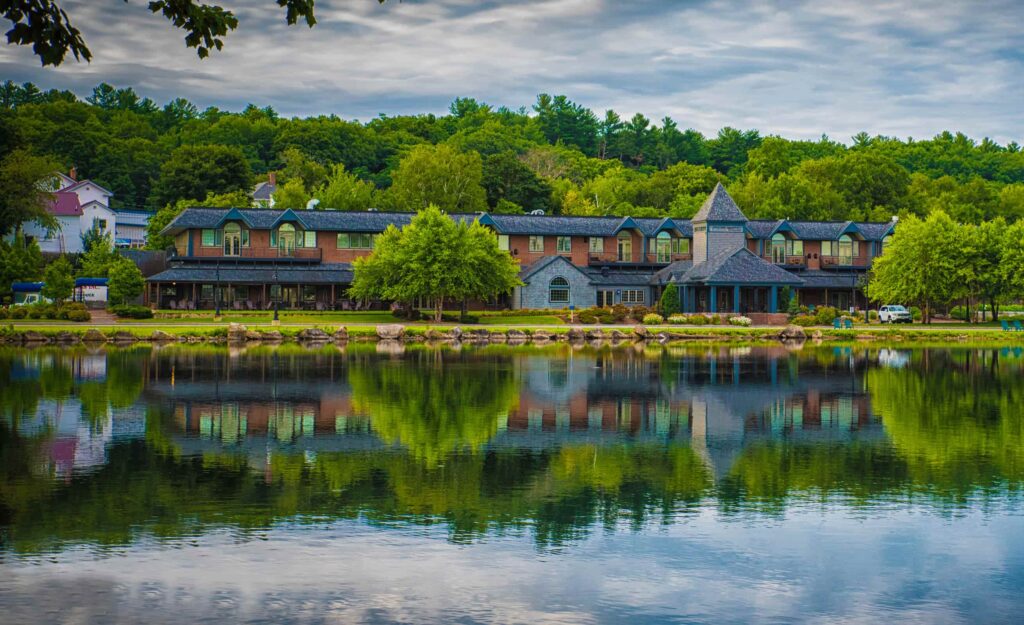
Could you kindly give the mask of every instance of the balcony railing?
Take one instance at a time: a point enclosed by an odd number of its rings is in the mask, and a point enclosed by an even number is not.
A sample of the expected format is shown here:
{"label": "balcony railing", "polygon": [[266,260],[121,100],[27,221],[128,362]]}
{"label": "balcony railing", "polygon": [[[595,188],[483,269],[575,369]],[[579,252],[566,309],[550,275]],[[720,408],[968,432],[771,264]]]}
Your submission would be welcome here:
{"label": "balcony railing", "polygon": [[248,246],[238,249],[237,255],[222,248],[200,248],[199,252],[191,255],[175,255],[174,259],[201,262],[216,262],[220,263],[242,261],[269,262],[300,263],[318,263],[322,261],[322,248],[310,248],[264,247]]}
{"label": "balcony railing", "polygon": [[778,265],[782,265],[792,267],[803,267],[805,264],[805,258],[801,255],[794,255],[786,256],[780,259],[777,259],[769,255],[762,257],[767,261]]}
{"label": "balcony railing", "polygon": [[866,267],[868,263],[866,258],[858,256],[823,256],[820,257],[822,268],[835,267]]}

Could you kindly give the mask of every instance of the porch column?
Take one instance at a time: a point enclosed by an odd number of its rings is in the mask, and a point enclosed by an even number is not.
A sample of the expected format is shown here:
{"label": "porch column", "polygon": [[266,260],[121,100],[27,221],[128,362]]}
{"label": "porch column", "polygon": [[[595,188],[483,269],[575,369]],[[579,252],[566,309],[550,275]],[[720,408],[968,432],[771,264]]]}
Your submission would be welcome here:
{"label": "porch column", "polygon": [[717,312],[717,287],[713,285],[710,287],[710,291],[709,312],[713,313]]}
{"label": "porch column", "polygon": [[733,312],[740,313],[740,286],[735,284],[733,295]]}
{"label": "porch column", "polygon": [[774,285],[770,287],[769,304],[769,313],[778,313],[778,286]]}
{"label": "porch column", "polygon": [[680,293],[680,310],[685,313],[688,312],[688,287],[684,285],[679,289]]}

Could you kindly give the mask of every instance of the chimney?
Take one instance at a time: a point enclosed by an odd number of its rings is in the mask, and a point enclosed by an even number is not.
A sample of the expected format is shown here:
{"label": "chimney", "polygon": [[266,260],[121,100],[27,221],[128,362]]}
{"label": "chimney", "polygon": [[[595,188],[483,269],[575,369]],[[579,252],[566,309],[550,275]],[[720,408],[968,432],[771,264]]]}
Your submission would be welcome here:
{"label": "chimney", "polygon": [[268,173],[268,181],[269,185],[274,186],[276,186],[276,171],[272,171]]}
{"label": "chimney", "polygon": [[68,177],[72,179],[77,181],[77,171],[76,167],[72,166],[69,171]]}

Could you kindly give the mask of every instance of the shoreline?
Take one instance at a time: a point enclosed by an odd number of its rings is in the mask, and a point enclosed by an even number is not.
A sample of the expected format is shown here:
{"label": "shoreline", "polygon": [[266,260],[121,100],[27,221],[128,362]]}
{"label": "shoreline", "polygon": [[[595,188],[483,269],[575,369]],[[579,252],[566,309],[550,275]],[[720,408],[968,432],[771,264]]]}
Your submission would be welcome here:
{"label": "shoreline", "polygon": [[1008,332],[995,328],[857,326],[852,329],[835,329],[831,327],[768,326],[750,327],[727,326],[617,325],[511,325],[465,326],[457,324],[413,323],[399,324],[319,324],[315,323],[269,324],[177,324],[121,322],[116,324],[9,322],[0,327],[0,344],[17,346],[85,344],[181,343],[242,344],[371,342],[428,343],[477,343],[548,344],[553,342],[670,343],[790,343],[808,341],[845,343],[923,345],[931,343],[980,344],[996,346],[1024,346],[1024,332]]}

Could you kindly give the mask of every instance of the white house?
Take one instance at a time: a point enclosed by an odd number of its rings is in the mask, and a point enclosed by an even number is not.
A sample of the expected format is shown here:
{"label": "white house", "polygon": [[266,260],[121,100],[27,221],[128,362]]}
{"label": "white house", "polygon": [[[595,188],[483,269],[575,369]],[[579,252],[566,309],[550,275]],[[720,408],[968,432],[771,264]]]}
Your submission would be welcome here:
{"label": "white house", "polygon": [[109,207],[110,199],[113,195],[110,191],[90,180],[76,181],[73,169],[70,176],[57,172],[50,183],[54,198],[47,210],[58,219],[58,228],[51,232],[34,222],[25,225],[24,235],[36,239],[42,252],[65,253],[79,253],[83,251],[81,237],[83,233],[97,226],[114,240],[116,233],[116,213]]}
{"label": "white house", "polygon": [[273,195],[276,191],[276,172],[269,172],[267,181],[258,183],[254,188],[252,193],[253,205],[254,208],[274,208],[275,204]]}
{"label": "white house", "polygon": [[153,212],[125,209],[115,210],[116,230],[115,243],[116,247],[139,248],[144,247],[146,239],[146,229]]}

